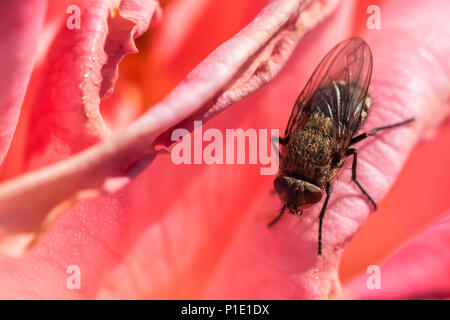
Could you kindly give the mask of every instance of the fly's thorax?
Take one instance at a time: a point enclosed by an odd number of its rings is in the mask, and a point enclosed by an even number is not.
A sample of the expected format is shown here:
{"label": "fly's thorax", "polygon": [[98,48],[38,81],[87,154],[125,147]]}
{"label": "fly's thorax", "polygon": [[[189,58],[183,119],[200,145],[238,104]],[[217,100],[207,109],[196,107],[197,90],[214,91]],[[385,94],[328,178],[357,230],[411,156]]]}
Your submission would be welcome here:
{"label": "fly's thorax", "polygon": [[317,203],[321,199],[322,195],[322,190],[317,186],[311,183],[288,176],[280,175],[274,181],[274,187],[275,191],[279,194],[281,200],[290,211],[295,211],[303,209],[308,207],[313,204]]}
{"label": "fly's thorax", "polygon": [[339,161],[336,154],[333,130],[333,124],[331,119],[320,113],[314,113],[303,127],[292,133],[281,155],[280,166],[281,173],[286,175],[312,183],[323,188],[329,180],[328,176],[333,168]]}

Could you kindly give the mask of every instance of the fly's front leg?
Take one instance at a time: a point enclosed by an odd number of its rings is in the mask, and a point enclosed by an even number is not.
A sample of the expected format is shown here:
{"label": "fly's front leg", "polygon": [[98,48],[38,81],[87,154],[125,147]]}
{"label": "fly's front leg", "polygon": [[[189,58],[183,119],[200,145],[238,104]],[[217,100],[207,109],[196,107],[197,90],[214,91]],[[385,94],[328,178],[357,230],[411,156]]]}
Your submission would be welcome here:
{"label": "fly's front leg", "polygon": [[276,218],[270,222],[267,226],[269,228],[275,224],[282,216],[283,215],[286,208],[286,206],[283,206]]}
{"label": "fly's front leg", "polygon": [[373,199],[370,196],[361,185],[357,179],[357,173],[356,175],[357,165],[357,150],[353,148],[349,148],[347,152],[347,156],[353,156],[352,167],[352,181],[355,182],[361,191],[367,198],[371,203],[373,206],[375,211],[377,208],[377,206]]}

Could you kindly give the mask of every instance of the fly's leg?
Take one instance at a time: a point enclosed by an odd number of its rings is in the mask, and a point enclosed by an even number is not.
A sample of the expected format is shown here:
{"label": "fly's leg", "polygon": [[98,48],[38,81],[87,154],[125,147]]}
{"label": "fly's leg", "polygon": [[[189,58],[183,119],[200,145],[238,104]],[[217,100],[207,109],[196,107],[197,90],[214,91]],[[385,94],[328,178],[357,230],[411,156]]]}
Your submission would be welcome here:
{"label": "fly's leg", "polygon": [[289,137],[290,136],[283,137],[285,138],[274,136],[272,136],[271,139],[271,143],[274,150],[279,154],[279,149],[275,142],[276,142],[280,143],[278,144],[284,146],[287,144]]}
{"label": "fly's leg", "polygon": [[352,176],[351,178],[353,182],[355,182],[361,191],[367,198],[370,201],[374,208],[374,210],[377,210],[377,205],[367,192],[366,192],[357,179],[356,173],[357,167],[357,150],[353,148],[349,148],[347,152],[347,156],[353,156],[352,167]]}
{"label": "fly's leg", "polygon": [[[279,141],[278,142],[279,144],[285,146],[287,143],[289,139],[289,136],[287,136],[283,138],[275,136],[273,136],[272,135],[271,140],[272,147],[278,155],[280,154],[279,149],[275,142]],[[271,194],[276,194],[275,190],[273,190],[272,189]],[[277,160],[277,165],[279,165],[278,161],[278,157]]]}
{"label": "fly's leg", "polygon": [[[378,208],[374,200],[370,196],[364,189],[361,185],[357,179],[356,171],[357,167],[357,149],[351,148],[347,150],[346,156],[353,156],[352,167],[352,181],[355,182],[361,191],[367,198],[373,206],[375,211]],[[375,128],[367,132],[361,134],[351,139],[350,144],[351,146],[371,136],[373,136],[379,131],[393,128],[407,124],[415,120],[414,118],[410,118],[410,119],[397,123],[381,127]]]}
{"label": "fly's leg", "polygon": [[371,136],[373,136],[379,131],[393,128],[407,124],[415,120],[414,118],[410,118],[410,119],[397,123],[372,129],[372,130],[369,131],[361,134],[351,139],[350,144],[351,145],[352,145],[361,141]]}
{"label": "fly's leg", "polygon": [[283,206],[280,211],[280,212],[275,219],[270,222],[267,226],[269,228],[275,224],[282,216],[283,215],[286,208],[286,206]]}
{"label": "fly's leg", "polygon": [[[274,225],[281,217],[283,215],[286,208],[285,204],[280,211],[280,212],[276,218],[268,224],[268,227],[270,227]],[[303,208],[300,212],[296,211],[291,213],[295,214],[300,217],[303,213]]]}
{"label": "fly's leg", "polygon": [[322,253],[322,226],[325,213],[328,203],[330,197],[332,192],[332,187],[330,183],[328,183],[325,190],[326,192],[326,197],[319,216],[319,226],[318,245],[318,254],[321,255]]}

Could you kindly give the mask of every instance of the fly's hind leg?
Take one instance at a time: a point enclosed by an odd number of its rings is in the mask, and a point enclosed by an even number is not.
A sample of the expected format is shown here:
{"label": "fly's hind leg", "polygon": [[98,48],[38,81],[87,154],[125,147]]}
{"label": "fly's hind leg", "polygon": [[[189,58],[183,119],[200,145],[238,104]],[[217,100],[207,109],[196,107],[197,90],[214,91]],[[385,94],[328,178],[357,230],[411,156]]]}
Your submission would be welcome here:
{"label": "fly's hind leg", "polygon": [[410,118],[410,119],[397,123],[372,129],[372,130],[369,131],[361,134],[351,139],[350,144],[351,145],[353,145],[371,136],[373,136],[379,131],[393,128],[407,124],[415,120],[414,118]]}
{"label": "fly's hind leg", "polygon": [[[413,117],[404,121],[389,125],[375,128],[367,132],[361,134],[351,139],[350,144],[351,146],[367,138],[375,135],[378,131],[394,128],[400,126],[405,125],[415,120]],[[357,149],[351,148],[347,150],[347,156],[353,156],[352,169],[352,181],[355,182],[361,191],[367,198],[373,206],[375,211],[378,208],[375,202],[365,190],[361,185],[357,179],[356,171],[357,167]]]}
{"label": "fly's hind leg", "polygon": [[371,197],[365,190],[358,181],[356,173],[357,167],[357,150],[353,148],[349,148],[347,152],[347,156],[353,156],[352,167],[352,180],[371,203],[376,211],[377,207],[377,206],[375,202]]}

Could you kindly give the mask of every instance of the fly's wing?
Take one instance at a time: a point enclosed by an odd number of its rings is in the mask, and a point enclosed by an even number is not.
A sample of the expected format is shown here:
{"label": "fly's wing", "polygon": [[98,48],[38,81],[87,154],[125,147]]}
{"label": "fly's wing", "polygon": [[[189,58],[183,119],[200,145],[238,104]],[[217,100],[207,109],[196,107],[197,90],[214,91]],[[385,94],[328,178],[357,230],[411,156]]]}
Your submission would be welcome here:
{"label": "fly's wing", "polygon": [[[314,113],[319,112],[332,119],[335,132],[336,142],[341,145],[337,149],[346,149],[353,135],[358,131],[372,71],[372,55],[369,46],[361,38],[350,38],[339,43],[323,58],[297,99],[288,122],[285,133],[285,138],[291,133],[304,126],[310,116]],[[323,95],[326,90],[333,92],[325,99],[318,98],[319,93]]]}

